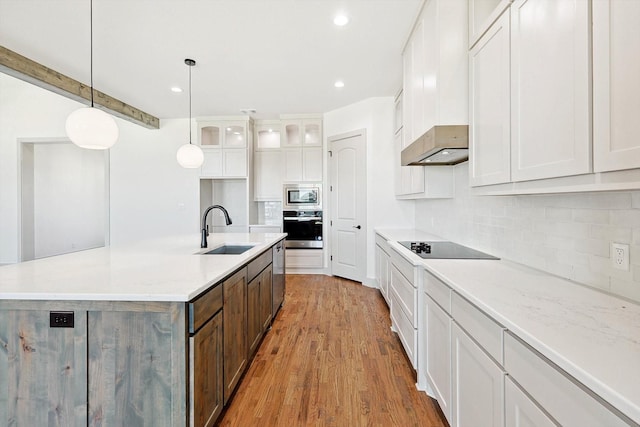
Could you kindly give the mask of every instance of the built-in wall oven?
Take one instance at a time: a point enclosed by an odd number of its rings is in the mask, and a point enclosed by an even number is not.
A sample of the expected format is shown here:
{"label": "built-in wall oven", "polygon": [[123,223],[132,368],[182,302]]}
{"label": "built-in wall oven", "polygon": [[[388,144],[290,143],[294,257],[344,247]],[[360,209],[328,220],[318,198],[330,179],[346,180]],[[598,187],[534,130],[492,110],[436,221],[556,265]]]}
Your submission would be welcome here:
{"label": "built-in wall oven", "polygon": [[288,248],[300,248],[317,249],[323,247],[323,231],[322,210],[283,210],[283,232],[288,234],[285,240],[285,246]]}

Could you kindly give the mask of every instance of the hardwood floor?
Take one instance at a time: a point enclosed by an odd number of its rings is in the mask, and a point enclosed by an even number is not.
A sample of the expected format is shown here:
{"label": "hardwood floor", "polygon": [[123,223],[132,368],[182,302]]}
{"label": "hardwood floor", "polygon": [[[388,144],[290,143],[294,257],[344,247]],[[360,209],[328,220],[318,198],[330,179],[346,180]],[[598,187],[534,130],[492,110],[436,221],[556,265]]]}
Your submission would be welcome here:
{"label": "hardwood floor", "polygon": [[448,426],[434,400],[415,389],[415,375],[396,336],[391,332],[388,309],[378,290],[365,287],[358,283],[335,277],[316,275],[287,275],[285,303],[265,338],[229,407],[220,422],[219,426],[386,426],[425,426],[442,427]]}

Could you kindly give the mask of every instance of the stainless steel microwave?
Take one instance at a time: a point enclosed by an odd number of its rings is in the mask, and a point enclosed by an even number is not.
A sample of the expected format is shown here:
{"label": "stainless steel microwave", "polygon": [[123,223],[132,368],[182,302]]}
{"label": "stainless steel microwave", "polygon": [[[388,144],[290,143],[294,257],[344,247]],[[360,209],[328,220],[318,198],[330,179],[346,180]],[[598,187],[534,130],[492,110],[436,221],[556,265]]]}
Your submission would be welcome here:
{"label": "stainless steel microwave", "polygon": [[308,184],[284,184],[283,199],[283,210],[317,210],[322,208],[322,185],[310,183]]}

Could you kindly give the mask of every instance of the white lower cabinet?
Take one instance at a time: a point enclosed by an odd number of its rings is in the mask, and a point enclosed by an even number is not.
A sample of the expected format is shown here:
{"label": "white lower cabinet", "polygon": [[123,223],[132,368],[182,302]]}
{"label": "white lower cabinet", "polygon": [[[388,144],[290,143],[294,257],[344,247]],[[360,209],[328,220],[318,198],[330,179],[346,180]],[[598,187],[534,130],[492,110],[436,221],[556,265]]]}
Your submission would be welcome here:
{"label": "white lower cabinet", "polygon": [[534,350],[508,332],[505,336],[504,354],[505,367],[509,374],[527,393],[542,408],[562,426],[571,427],[625,427],[637,425],[630,421],[624,420],[621,415],[615,413],[583,386],[579,384],[565,373],[546,360]]}
{"label": "white lower cabinet", "polygon": [[391,307],[390,312],[392,325],[392,329],[397,332],[407,355],[413,367],[417,369],[418,361],[418,357],[417,352],[418,348],[417,341],[418,334],[417,309],[417,303],[416,270],[414,266],[392,250],[391,253],[391,277],[389,289]]}
{"label": "white lower cabinet", "polygon": [[426,312],[424,317],[426,324],[426,354],[424,358],[427,378],[432,390],[437,401],[448,422],[452,424],[451,409],[451,330],[452,319],[435,301],[426,295]]}
{"label": "white lower cabinet", "polygon": [[390,257],[388,252],[389,250],[387,242],[380,236],[376,234],[376,247],[375,251],[376,273],[376,278],[379,289],[387,304],[390,305],[389,285],[390,281]]}
{"label": "white lower cabinet", "polygon": [[452,427],[504,427],[504,389],[505,373],[499,365],[482,350],[454,321],[452,327],[452,393]]}
{"label": "white lower cabinet", "polygon": [[[597,396],[585,386],[539,353],[496,321],[493,317],[425,270],[422,274],[420,297],[418,334],[420,338],[418,373],[419,383],[426,380],[426,389],[438,402],[451,427],[639,427],[634,422]],[[395,267],[396,260],[395,251],[391,251],[393,288],[391,306],[392,320],[408,353],[413,352],[411,345],[411,323],[404,309],[407,305],[402,296],[404,265],[400,263],[401,270]],[[400,292],[394,292],[397,286]]]}
{"label": "white lower cabinet", "polygon": [[509,376],[505,381],[505,401],[506,427],[557,427],[558,425],[528,396],[513,381]]}
{"label": "white lower cabinet", "polygon": [[401,307],[403,304],[401,297],[394,291],[396,290],[392,288],[390,292],[391,307],[390,312],[391,322],[393,331],[397,333],[407,356],[414,368],[416,368],[417,352],[417,332],[410,320]]}

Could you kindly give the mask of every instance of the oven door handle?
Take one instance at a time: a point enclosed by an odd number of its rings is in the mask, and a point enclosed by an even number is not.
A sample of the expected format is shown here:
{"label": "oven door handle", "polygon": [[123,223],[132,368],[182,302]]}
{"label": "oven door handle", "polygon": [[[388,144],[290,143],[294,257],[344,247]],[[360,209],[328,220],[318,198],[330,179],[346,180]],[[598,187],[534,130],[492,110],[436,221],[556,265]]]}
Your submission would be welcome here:
{"label": "oven door handle", "polygon": [[286,221],[293,221],[304,222],[321,220],[321,218],[319,217],[284,217],[283,219]]}

